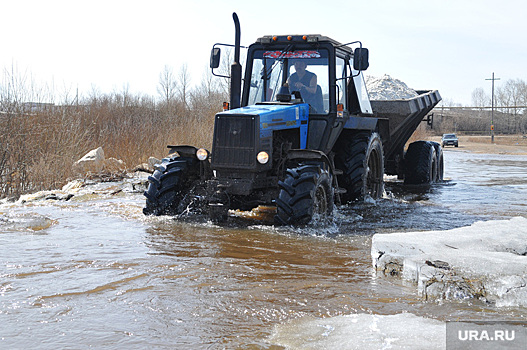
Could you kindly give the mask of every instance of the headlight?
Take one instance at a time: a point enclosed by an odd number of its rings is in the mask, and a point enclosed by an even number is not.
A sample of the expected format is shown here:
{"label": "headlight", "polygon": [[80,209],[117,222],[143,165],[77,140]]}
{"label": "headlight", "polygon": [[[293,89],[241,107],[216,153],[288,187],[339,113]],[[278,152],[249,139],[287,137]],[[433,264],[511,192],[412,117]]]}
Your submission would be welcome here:
{"label": "headlight", "polygon": [[262,164],[266,164],[268,162],[269,158],[269,157],[268,153],[262,151],[258,153],[257,158],[258,162]]}
{"label": "headlight", "polygon": [[196,151],[196,155],[199,160],[203,161],[207,159],[208,159],[209,153],[206,149],[201,148]]}

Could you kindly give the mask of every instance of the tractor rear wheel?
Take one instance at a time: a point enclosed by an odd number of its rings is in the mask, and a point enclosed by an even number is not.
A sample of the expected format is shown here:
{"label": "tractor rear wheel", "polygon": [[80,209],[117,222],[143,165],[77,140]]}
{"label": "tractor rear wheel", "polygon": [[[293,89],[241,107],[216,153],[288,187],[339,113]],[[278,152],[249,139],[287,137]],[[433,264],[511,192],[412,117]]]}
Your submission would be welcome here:
{"label": "tractor rear wheel", "polygon": [[[182,213],[186,208],[184,199],[189,193],[197,176],[199,176],[199,167],[198,160],[193,158],[175,157],[163,159],[162,163],[155,166],[156,170],[152,175],[148,177],[149,184],[148,189],[143,193],[146,197],[146,205],[142,212],[146,215],[177,215]],[[196,175],[196,168],[198,169]]]}
{"label": "tractor rear wheel", "polygon": [[338,176],[338,182],[340,186],[346,189],[346,193],[342,194],[341,198],[344,203],[357,200],[363,200],[368,196],[374,199],[378,199],[382,196],[384,189],[383,177],[384,175],[384,159],[382,143],[381,139],[378,133],[364,132],[358,132],[343,144],[339,145],[335,160],[336,167],[342,170],[343,174]]}
{"label": "tractor rear wheel", "polygon": [[436,149],[432,143],[427,141],[417,141],[410,144],[405,155],[405,184],[413,185],[428,184],[435,182],[438,176],[438,159],[436,153]]}
{"label": "tractor rear wheel", "polygon": [[283,225],[303,225],[308,223],[314,218],[326,218],[332,214],[334,199],[334,189],[332,186],[332,177],[328,170],[323,169],[320,165],[300,165],[299,167],[288,169],[284,181],[279,182],[280,191],[279,196],[276,200],[277,208],[277,213],[275,217],[275,223]]}

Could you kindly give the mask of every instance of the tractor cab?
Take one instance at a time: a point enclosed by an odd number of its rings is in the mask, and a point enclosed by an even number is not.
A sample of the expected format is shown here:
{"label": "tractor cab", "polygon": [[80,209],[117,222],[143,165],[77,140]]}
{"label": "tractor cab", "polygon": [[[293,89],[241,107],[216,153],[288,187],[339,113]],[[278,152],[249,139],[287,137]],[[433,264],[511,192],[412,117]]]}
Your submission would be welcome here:
{"label": "tractor cab", "polygon": [[[337,115],[338,111],[344,112],[340,115],[368,114],[372,112],[361,71],[368,67],[368,50],[361,47],[360,41],[343,45],[329,38],[319,35],[291,35],[287,36],[265,36],[260,38],[248,48],[243,90],[241,92],[241,106],[276,103],[297,103],[304,102],[310,104],[310,115]],[[214,60],[214,54],[219,55],[219,49],[213,50],[211,64]],[[353,51],[348,45],[354,44],[360,46]]]}
{"label": "tractor cab", "polygon": [[287,100],[308,103],[311,107],[311,114],[329,114],[329,73],[328,52],[324,50],[302,50],[288,51],[257,49],[252,52],[250,74],[250,84],[246,84],[247,90],[247,104],[252,105],[264,102],[291,102]]}

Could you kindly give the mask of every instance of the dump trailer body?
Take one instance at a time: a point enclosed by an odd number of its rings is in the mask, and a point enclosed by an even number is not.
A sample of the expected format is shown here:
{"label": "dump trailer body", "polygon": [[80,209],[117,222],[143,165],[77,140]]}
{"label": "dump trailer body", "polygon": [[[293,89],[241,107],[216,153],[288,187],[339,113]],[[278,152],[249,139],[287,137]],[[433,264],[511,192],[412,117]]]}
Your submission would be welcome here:
{"label": "dump trailer body", "polygon": [[417,91],[418,96],[409,99],[391,100],[372,100],[371,104],[374,116],[381,119],[387,119],[389,122],[389,135],[388,139],[384,140],[385,166],[386,173],[390,175],[397,175],[397,157],[402,155],[405,145],[411,136],[431,110],[441,101],[441,96],[437,90],[431,90],[427,91]]}

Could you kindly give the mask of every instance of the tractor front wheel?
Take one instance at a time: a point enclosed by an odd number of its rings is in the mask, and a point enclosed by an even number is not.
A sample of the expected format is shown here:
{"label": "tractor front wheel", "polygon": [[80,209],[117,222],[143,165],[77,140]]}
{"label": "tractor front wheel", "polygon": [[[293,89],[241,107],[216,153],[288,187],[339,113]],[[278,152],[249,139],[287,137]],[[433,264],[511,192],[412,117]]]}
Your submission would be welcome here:
{"label": "tractor front wheel", "polygon": [[162,163],[155,166],[156,170],[148,179],[149,183],[148,189],[143,193],[146,197],[146,205],[143,209],[144,215],[177,215],[182,213],[186,208],[188,203],[184,199],[188,197],[190,192],[197,177],[199,177],[199,167],[198,160],[193,158],[175,157],[163,159]]}
{"label": "tractor front wheel", "polygon": [[287,169],[285,180],[279,182],[280,191],[279,196],[276,201],[277,207],[277,213],[275,217],[275,223],[282,225],[305,225],[315,218],[325,219],[332,214],[334,199],[334,189],[332,186],[332,178],[328,170],[324,169],[319,165],[301,165],[295,168]]}

